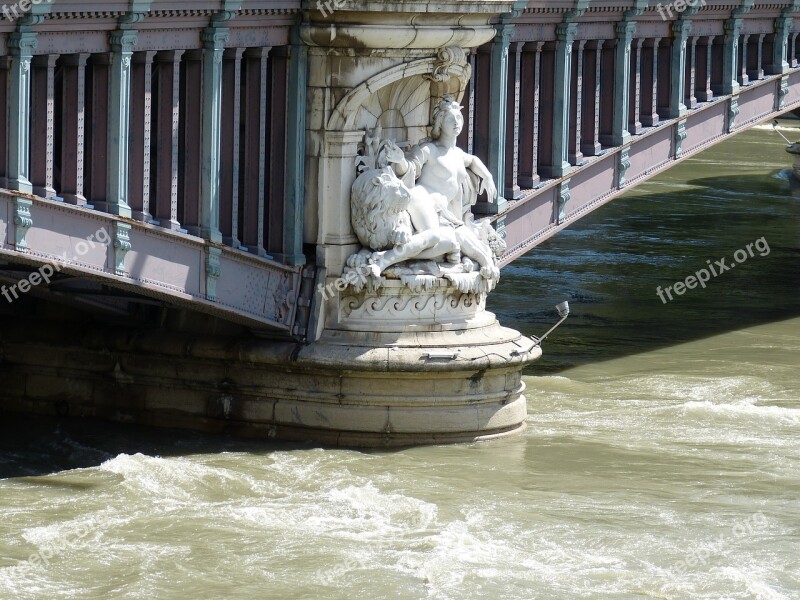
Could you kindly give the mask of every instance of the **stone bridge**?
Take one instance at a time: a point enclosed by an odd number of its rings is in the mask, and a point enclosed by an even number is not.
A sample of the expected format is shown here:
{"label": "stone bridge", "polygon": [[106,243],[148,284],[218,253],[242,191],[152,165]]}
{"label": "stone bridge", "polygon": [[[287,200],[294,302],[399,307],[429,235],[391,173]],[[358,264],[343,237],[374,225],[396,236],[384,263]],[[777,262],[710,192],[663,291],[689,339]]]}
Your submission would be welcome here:
{"label": "stone bridge", "polygon": [[[423,329],[380,327],[379,344],[364,320],[376,304],[351,321],[354,303],[325,293],[339,288],[347,257],[359,248],[350,221],[349,192],[364,131],[377,126],[402,145],[428,137],[433,101],[450,94],[460,99],[466,120],[458,145],[484,161],[501,192],[498,202],[478,201],[472,212],[489,217],[508,245],[500,264],[507,264],[625,190],[749,126],[800,106],[799,0],[762,3],[751,0],[678,0],[670,4],[577,0],[536,1],[393,2],[261,0],[137,0],[23,2],[9,6],[0,25],[0,253],[0,383],[0,409],[65,413],[349,444],[397,444],[482,438],[518,431],[526,413],[519,373],[540,351],[508,332],[491,339],[507,354],[499,364],[477,349],[467,380],[440,383],[454,369],[438,361],[452,323],[424,312],[445,298],[414,305]],[[397,392],[368,396],[378,370],[389,388],[391,372],[414,372],[422,384],[409,397]],[[490,327],[481,313],[486,295],[454,301],[465,328]],[[410,330],[420,354],[396,369],[385,365]],[[419,394],[447,398],[420,405]]]}

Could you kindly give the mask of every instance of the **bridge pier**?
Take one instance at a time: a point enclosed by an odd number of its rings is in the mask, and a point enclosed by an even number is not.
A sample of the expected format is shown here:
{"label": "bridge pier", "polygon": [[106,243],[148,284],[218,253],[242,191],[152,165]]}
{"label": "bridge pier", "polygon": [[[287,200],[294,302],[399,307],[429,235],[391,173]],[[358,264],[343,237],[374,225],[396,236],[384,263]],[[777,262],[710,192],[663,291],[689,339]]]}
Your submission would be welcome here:
{"label": "bridge pier", "polygon": [[[297,424],[373,445],[481,439],[521,431],[526,415],[521,369],[541,354],[531,340],[499,325],[494,315],[486,310],[486,297],[495,284],[483,263],[468,272],[449,273],[448,267],[430,260],[393,265],[367,275],[359,270],[358,253],[384,250],[387,255],[403,247],[382,244],[362,250],[364,232],[358,234],[359,202],[374,207],[366,218],[373,231],[383,227],[382,198],[360,198],[355,190],[357,161],[382,160],[378,144],[387,139],[407,146],[435,136],[432,125],[442,100],[464,101],[472,69],[467,52],[484,44],[484,50],[475,57],[481,107],[473,123],[475,153],[481,153],[500,195],[477,203],[477,213],[496,214],[506,211],[506,195],[512,200],[520,187],[506,189],[503,182],[507,172],[516,185],[518,156],[507,155],[507,143],[517,141],[515,119],[522,101],[517,90],[524,76],[522,48],[509,42],[514,28],[501,24],[496,29],[489,24],[492,16],[512,7],[501,3],[460,6],[461,15],[444,8],[434,20],[412,1],[394,16],[398,21],[392,36],[387,36],[370,8],[343,10],[326,16],[314,12],[300,33],[308,47],[309,87],[307,120],[309,148],[306,164],[306,243],[316,243],[317,287],[308,334],[310,343],[300,350],[291,368],[309,375],[295,390]],[[418,180],[425,158],[417,154],[418,165],[397,172],[401,177],[414,167]],[[460,197],[454,214],[469,211],[469,200]],[[566,41],[561,52],[567,61],[572,48]],[[388,177],[387,168],[376,163],[372,168]],[[486,182],[484,171],[475,165],[472,171]],[[469,245],[464,245],[458,260],[468,257]],[[471,27],[460,27],[466,10]],[[379,251],[370,258],[376,270]],[[568,144],[568,127],[560,135]],[[379,190],[378,182],[366,189]]]}
{"label": "bridge pier", "polygon": [[[517,434],[523,429],[527,411],[520,371],[527,359],[516,333],[508,330],[505,341],[487,347],[480,327],[474,330],[474,347],[465,347],[461,331],[413,334],[416,351],[393,358],[390,342],[364,333],[356,346],[352,339],[332,338],[311,346],[262,340],[244,334],[232,335],[185,333],[186,326],[207,329],[197,321],[171,314],[169,322],[179,330],[139,331],[116,327],[90,327],[66,313],[59,321],[40,319],[24,325],[4,327],[0,350],[3,360],[0,379],[3,395],[0,410],[44,415],[101,418],[123,422],[190,429],[268,439],[306,441],[353,447],[389,447],[482,440]],[[457,345],[464,347],[456,362],[424,356]],[[470,363],[471,377],[464,377],[456,363]],[[395,370],[402,364],[402,375]]]}

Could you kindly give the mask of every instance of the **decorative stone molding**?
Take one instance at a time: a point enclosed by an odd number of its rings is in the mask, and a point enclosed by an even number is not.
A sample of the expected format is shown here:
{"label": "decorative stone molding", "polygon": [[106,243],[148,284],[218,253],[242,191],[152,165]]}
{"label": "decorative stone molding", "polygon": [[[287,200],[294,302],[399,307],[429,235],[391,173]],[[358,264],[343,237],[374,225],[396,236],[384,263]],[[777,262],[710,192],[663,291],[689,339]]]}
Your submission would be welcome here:
{"label": "decorative stone molding", "polygon": [[213,14],[211,18],[211,27],[217,27],[235,18],[237,11],[242,9],[242,2],[239,0],[223,0],[221,10]]}
{"label": "decorative stone molding", "polygon": [[472,68],[468,61],[468,53],[462,48],[455,46],[451,46],[439,49],[436,60],[433,65],[432,73],[422,76],[431,82],[431,97],[433,106],[443,98],[449,95],[462,99],[468,83],[472,75]]}
{"label": "decorative stone molding", "polygon": [[377,291],[346,289],[338,299],[334,328],[356,331],[374,331],[389,332],[454,330],[489,325],[495,318],[485,311],[486,293],[458,292],[447,280],[432,278],[427,289],[417,291],[397,280],[386,281]]}
{"label": "decorative stone molding", "polygon": [[490,41],[495,35],[493,24],[499,18],[512,12],[519,3],[510,1],[469,1],[432,4],[424,0],[406,0],[388,5],[379,2],[353,1],[344,2],[329,0],[321,2],[308,2],[308,19],[302,25],[299,32],[302,40],[307,46],[341,49],[351,52],[362,52],[374,49],[407,51],[436,48],[452,45],[474,48]]}
{"label": "decorative stone molding", "polygon": [[467,61],[467,53],[461,48],[452,46],[439,49],[432,73],[425,75],[425,78],[435,82],[444,83],[448,82],[455,73],[451,73],[452,67],[458,67],[462,70],[466,68],[466,79],[468,80],[471,75],[471,67]]}

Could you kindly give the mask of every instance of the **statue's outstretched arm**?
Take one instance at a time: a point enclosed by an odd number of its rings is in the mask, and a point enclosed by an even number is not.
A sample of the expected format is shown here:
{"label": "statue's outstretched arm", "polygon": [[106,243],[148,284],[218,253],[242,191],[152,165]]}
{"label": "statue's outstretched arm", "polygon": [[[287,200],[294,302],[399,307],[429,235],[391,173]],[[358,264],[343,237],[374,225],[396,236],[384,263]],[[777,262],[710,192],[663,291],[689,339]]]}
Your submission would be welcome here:
{"label": "statue's outstretched arm", "polygon": [[386,156],[388,161],[392,166],[397,176],[405,180],[406,175],[413,170],[413,180],[411,184],[418,179],[421,174],[423,166],[427,160],[426,153],[419,145],[415,145],[408,153],[404,153],[392,140],[386,141],[387,152]]}
{"label": "statue's outstretched arm", "polygon": [[465,159],[465,166],[471,170],[481,178],[481,184],[478,193],[486,192],[489,204],[497,201],[498,193],[494,181],[493,176],[483,162],[476,156],[464,153]]}

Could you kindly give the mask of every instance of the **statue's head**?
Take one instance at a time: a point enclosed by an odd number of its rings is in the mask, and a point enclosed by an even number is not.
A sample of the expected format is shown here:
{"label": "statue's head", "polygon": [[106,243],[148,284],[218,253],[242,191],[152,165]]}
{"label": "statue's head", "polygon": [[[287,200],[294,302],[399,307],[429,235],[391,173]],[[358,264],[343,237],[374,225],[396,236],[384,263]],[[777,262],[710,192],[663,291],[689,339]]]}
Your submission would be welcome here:
{"label": "statue's head", "polygon": [[435,140],[440,138],[443,131],[449,131],[455,138],[463,131],[464,120],[461,112],[462,108],[454,98],[450,96],[445,96],[438,104],[434,110],[431,137]]}

